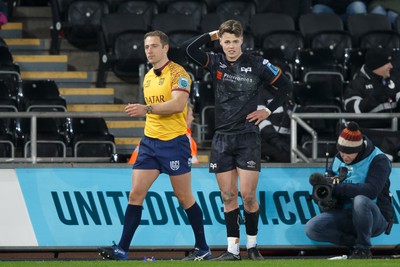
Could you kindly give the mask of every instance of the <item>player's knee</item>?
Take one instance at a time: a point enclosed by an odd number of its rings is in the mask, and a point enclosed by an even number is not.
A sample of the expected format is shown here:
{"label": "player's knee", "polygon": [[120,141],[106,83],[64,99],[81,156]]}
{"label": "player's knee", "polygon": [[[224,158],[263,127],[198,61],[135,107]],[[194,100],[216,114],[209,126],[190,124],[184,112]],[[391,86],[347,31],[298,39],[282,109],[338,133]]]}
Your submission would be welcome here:
{"label": "player's knee", "polygon": [[132,204],[141,205],[143,202],[145,195],[140,194],[142,193],[135,192],[133,189],[131,192],[130,190],[129,199],[129,204]]}
{"label": "player's knee", "polygon": [[257,201],[255,194],[250,193],[248,194],[242,194],[242,199],[245,206],[246,207],[250,207],[254,205]]}
{"label": "player's knee", "polygon": [[223,191],[222,193],[221,191],[221,196],[224,203],[227,204],[225,203],[230,203],[234,201],[238,201],[237,200],[238,195],[233,192],[227,191]]}

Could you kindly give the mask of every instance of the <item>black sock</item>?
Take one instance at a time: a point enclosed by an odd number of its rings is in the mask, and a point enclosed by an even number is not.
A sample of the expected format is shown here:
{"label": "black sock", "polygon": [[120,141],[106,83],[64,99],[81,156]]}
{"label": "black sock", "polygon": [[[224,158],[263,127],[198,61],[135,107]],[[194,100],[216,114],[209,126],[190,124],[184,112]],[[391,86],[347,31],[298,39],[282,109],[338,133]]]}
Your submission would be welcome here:
{"label": "black sock", "polygon": [[239,208],[236,209],[229,212],[224,212],[225,220],[227,231],[227,237],[235,237],[239,238],[240,236],[240,212]]}
{"label": "black sock", "polygon": [[128,252],[134,234],[138,226],[139,226],[142,214],[143,207],[138,205],[130,205],[129,203],[126,209],[124,220],[124,223],[122,235],[120,240],[119,245],[125,252]]}
{"label": "black sock", "polygon": [[257,235],[258,231],[259,212],[259,210],[253,213],[250,213],[245,210],[244,211],[244,215],[246,231],[246,234],[249,235],[253,236]]}
{"label": "black sock", "polygon": [[209,248],[206,242],[204,231],[203,214],[201,209],[197,203],[196,201],[191,207],[185,210],[194,233],[195,239],[195,247],[204,250],[208,250]]}

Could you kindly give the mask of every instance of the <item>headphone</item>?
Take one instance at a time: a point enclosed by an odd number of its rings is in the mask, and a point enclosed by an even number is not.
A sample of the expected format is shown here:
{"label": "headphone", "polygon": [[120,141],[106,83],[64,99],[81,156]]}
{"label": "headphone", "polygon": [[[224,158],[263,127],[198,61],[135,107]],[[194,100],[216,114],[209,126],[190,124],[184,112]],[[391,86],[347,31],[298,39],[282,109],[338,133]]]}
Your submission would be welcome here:
{"label": "headphone", "polygon": [[160,76],[162,74],[162,70],[160,69],[155,69],[153,70],[155,75],[158,76]]}

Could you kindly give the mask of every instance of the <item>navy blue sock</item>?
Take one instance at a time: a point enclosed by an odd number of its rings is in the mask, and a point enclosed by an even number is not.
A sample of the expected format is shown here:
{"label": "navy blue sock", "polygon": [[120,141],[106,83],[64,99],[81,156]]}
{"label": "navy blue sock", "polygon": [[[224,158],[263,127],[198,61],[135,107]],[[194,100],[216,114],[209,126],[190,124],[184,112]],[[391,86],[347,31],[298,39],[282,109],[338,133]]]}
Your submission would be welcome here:
{"label": "navy blue sock", "polygon": [[200,249],[203,250],[208,250],[209,248],[206,242],[204,230],[203,218],[203,214],[201,209],[197,203],[196,201],[191,207],[185,210],[194,233],[195,239],[195,247]]}
{"label": "navy blue sock", "polygon": [[138,205],[131,205],[129,203],[126,209],[124,220],[124,223],[122,235],[120,240],[119,245],[124,251],[128,252],[132,240],[135,232],[140,223],[142,214],[142,211],[143,207]]}

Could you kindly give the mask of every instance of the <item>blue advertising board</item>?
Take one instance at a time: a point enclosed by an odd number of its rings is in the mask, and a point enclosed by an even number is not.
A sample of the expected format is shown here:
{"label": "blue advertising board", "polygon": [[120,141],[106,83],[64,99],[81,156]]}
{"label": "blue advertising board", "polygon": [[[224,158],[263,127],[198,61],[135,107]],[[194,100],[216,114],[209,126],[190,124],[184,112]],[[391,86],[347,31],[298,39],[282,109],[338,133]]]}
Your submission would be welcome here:
{"label": "blue advertising board", "polygon": [[[110,245],[113,240],[119,241],[122,230],[123,219],[131,185],[131,169],[127,168],[22,168],[15,171],[17,177],[37,242],[38,246],[97,246]],[[323,168],[262,168],[257,194],[260,204],[260,213],[258,242],[259,246],[303,246],[319,244],[308,239],[304,233],[304,224],[312,217],[319,213],[318,206],[308,198],[312,188],[307,180],[312,172],[324,172]],[[193,246],[194,238],[185,213],[174,196],[168,175],[160,175],[151,188],[145,200],[141,223],[132,242],[132,246],[189,246]],[[226,246],[226,232],[224,223],[223,206],[215,176],[209,173],[207,168],[192,168],[192,186],[195,197],[203,211],[207,242],[212,246]],[[400,188],[399,181],[400,169],[394,168],[391,175],[392,187],[396,217],[391,235],[382,235],[372,239],[373,245],[398,245],[399,224],[398,219],[400,208],[399,204]],[[241,244],[245,244],[245,230],[242,224],[241,231]]]}

